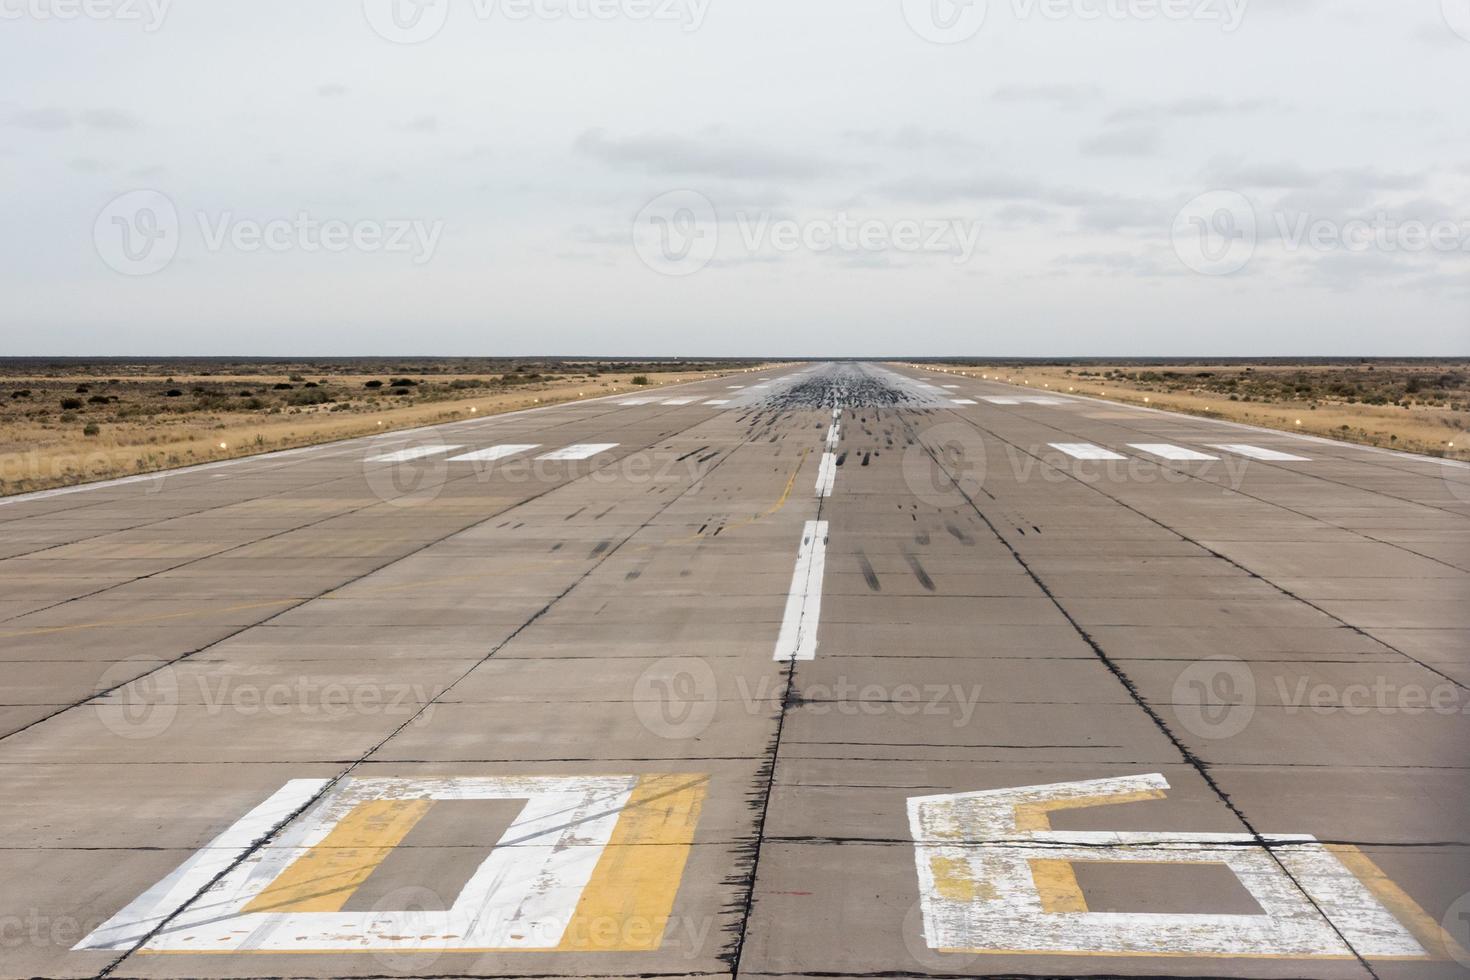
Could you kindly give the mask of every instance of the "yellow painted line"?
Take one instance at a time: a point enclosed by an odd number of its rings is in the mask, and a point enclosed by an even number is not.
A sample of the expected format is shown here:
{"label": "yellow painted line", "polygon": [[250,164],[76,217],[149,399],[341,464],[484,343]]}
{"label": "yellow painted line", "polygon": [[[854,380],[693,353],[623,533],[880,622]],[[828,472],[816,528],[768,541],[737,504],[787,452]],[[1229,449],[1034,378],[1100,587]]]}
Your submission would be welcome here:
{"label": "yellow painted line", "polygon": [[355,890],[363,883],[427,812],[433,801],[429,799],[371,800],[358,805],[328,833],[322,841],[294,861],[288,868],[241,910],[241,914],[256,912],[339,912]]}
{"label": "yellow painted line", "polygon": [[1016,830],[1024,832],[1037,831],[1047,831],[1051,829],[1049,815],[1055,811],[1164,799],[1166,795],[1164,790],[1152,789],[1119,794],[1088,796],[1046,800],[1020,804],[1014,807]]}
{"label": "yellow painted line", "polygon": [[1364,853],[1357,846],[1342,844],[1325,844],[1326,849],[1333,853],[1404,926],[1435,959],[1454,959],[1462,963],[1470,959],[1470,954]]}
{"label": "yellow painted line", "polygon": [[1086,901],[1075,875],[1073,864],[1067,860],[1045,859],[1027,859],[1043,911],[1047,913],[1080,913],[1089,911]]}
{"label": "yellow painted line", "polygon": [[709,780],[702,774],[644,775],[636,785],[557,948],[563,951],[648,951],[659,949],[684,871]]}

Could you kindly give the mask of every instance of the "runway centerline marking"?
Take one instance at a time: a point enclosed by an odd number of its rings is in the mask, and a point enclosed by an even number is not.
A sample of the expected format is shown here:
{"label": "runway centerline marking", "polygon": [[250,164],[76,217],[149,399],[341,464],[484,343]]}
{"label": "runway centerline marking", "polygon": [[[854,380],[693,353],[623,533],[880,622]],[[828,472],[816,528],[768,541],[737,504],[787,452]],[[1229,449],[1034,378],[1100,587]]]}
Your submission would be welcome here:
{"label": "runway centerline marking", "polygon": [[581,460],[615,448],[620,444],[614,443],[598,443],[594,444],[575,444],[535,457],[539,460]]}
{"label": "runway centerline marking", "polygon": [[828,527],[827,521],[806,521],[783,618],[773,655],[774,661],[808,660],[815,659]]}
{"label": "runway centerline marking", "polygon": [[836,456],[830,452],[825,452],[821,459],[815,487],[815,494],[820,497],[827,497],[831,495],[835,484],[836,474]]}
{"label": "runway centerline marking", "polygon": [[1187,461],[1211,461],[1216,460],[1220,457],[1170,444],[1157,444],[1151,443],[1139,444],[1133,443],[1130,447],[1152,455],[1158,456],[1168,460]]}
{"label": "runway centerline marking", "polygon": [[475,461],[493,461],[541,447],[540,444],[505,444],[477,450],[451,457],[448,462]]}
{"label": "runway centerline marking", "polygon": [[957,398],[951,400],[952,403],[958,405],[973,405],[977,404],[975,400],[969,399]]}
{"label": "runway centerline marking", "polygon": [[1308,458],[1247,444],[1232,444],[1210,444],[1213,448],[1254,459],[1265,461],[1310,461]]}
{"label": "runway centerline marking", "polygon": [[383,463],[404,462],[439,454],[451,452],[463,448],[463,445],[437,445],[435,446],[420,446],[407,448],[382,454],[368,458],[367,462],[374,463]]}
{"label": "runway centerline marking", "polygon": [[1076,459],[1083,460],[1123,460],[1127,457],[1093,444],[1085,443],[1049,443],[1050,446]]}

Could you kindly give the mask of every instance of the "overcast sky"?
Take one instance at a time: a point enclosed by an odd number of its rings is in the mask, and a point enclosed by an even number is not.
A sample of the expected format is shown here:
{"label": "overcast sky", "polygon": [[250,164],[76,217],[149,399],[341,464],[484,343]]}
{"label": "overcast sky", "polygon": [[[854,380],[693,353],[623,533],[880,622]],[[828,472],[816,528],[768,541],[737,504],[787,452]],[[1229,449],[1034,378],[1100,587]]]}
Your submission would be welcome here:
{"label": "overcast sky", "polygon": [[1470,0],[988,0],[469,0],[90,0],[92,16],[63,17],[67,0],[0,0],[0,354],[681,354],[881,355],[1470,354]]}

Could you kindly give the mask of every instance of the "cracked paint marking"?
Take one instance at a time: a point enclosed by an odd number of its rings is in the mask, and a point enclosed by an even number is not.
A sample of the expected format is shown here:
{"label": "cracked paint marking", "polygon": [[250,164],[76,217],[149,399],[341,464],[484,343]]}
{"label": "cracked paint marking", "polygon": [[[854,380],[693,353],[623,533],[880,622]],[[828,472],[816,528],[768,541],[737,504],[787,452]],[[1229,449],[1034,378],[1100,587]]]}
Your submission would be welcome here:
{"label": "cracked paint marking", "polygon": [[[78,944],[75,949],[129,950],[150,935],[141,953],[335,952],[424,950],[451,951],[633,951],[659,948],[686,862],[708,782],[707,775],[591,776],[477,777],[347,779],[293,819],[288,819],[326,786],[323,780],[293,780]],[[447,909],[342,911],[355,891],[437,800],[525,800],[520,812]]]}
{"label": "cracked paint marking", "polygon": [[[1422,943],[1428,917],[1390,883],[1365,880],[1365,863],[1304,835],[1272,835],[1263,844],[1250,834],[1190,834],[1147,832],[1062,832],[1051,830],[1048,815],[1057,810],[1161,798],[1168,785],[1161,774],[1135,776],[912,798],[908,802],[922,902],[925,941],[932,950],[986,953],[1089,955],[1241,956],[1296,958],[1433,958],[1443,946]],[[1222,865],[1230,870],[1263,911],[1258,915],[1093,912],[1089,910],[1072,865],[1081,863]]]}

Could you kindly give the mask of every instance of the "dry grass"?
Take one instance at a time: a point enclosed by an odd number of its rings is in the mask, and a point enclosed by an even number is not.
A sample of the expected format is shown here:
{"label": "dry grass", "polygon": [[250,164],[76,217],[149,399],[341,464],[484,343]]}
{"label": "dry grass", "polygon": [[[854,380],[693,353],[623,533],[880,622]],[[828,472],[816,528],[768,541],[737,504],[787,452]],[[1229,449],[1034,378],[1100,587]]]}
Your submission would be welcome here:
{"label": "dry grass", "polygon": [[[78,364],[59,371],[21,373],[13,369],[0,375],[0,494],[7,495],[202,463],[618,393],[626,393],[745,370],[747,366],[701,365],[704,370],[670,371],[637,364],[609,374],[588,365],[559,365],[534,379],[493,373],[420,375],[391,370],[370,374],[313,372],[308,376],[272,365],[266,370],[201,371],[184,369],[172,374]],[[403,376],[419,380],[415,386],[393,389],[387,383]],[[649,386],[633,386],[634,376],[647,376]],[[383,387],[365,387],[377,380]]]}
{"label": "dry grass", "polygon": [[1133,364],[1082,363],[1066,364],[999,363],[947,364],[938,368],[1012,383],[1020,387],[1076,393],[1118,402],[1450,458],[1470,460],[1470,364],[1459,360],[1435,363],[1375,361],[1356,364],[1209,363]]}

